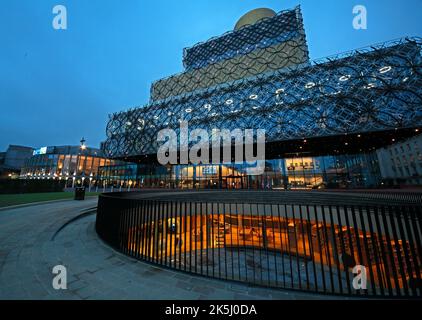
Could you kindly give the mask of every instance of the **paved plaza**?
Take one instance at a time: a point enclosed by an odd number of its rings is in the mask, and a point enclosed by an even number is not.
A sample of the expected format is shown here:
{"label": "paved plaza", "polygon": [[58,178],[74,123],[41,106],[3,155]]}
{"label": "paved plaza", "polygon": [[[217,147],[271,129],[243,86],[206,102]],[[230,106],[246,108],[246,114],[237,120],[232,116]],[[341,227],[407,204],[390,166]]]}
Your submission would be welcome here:
{"label": "paved plaza", "polygon": [[[302,293],[253,287],[247,285],[198,277],[157,267],[125,256],[113,250],[100,240],[95,231],[95,214],[86,215],[66,225],[65,224],[85,211],[96,206],[98,198],[91,198],[80,202],[71,200],[47,203],[0,210],[0,299],[319,299],[327,297]],[[52,270],[55,265],[64,265],[67,269],[68,290],[55,290],[52,285],[53,275]]]}

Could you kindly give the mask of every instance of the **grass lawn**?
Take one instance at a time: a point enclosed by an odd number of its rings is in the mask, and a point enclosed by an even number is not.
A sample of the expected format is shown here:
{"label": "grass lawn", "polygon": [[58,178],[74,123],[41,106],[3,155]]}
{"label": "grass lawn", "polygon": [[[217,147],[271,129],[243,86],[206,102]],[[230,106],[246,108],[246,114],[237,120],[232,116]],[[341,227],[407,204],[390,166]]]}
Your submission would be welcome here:
{"label": "grass lawn", "polygon": [[[47,201],[56,200],[73,199],[75,193],[71,192],[55,192],[51,193],[39,193],[17,194],[10,194],[0,195],[0,207],[4,207],[22,204],[30,203]],[[95,196],[101,193],[90,192],[86,192],[86,196]]]}

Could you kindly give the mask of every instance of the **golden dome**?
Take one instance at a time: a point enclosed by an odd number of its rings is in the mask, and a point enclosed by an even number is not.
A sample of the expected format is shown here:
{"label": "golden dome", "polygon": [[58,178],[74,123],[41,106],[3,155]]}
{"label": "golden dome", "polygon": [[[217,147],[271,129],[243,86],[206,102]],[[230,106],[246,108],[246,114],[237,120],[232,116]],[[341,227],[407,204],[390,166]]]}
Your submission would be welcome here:
{"label": "golden dome", "polygon": [[238,30],[244,26],[247,25],[251,25],[256,23],[264,18],[270,18],[276,16],[276,12],[270,9],[266,8],[259,8],[250,11],[241,17],[236,24],[234,30]]}

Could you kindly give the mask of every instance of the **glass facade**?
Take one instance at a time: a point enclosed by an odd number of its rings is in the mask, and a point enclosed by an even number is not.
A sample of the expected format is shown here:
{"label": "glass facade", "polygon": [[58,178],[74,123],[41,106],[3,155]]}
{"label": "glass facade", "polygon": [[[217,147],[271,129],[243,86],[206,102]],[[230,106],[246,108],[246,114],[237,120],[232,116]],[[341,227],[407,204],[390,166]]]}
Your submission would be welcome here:
{"label": "glass facade", "polygon": [[66,180],[66,187],[82,186],[97,186],[98,171],[100,166],[115,165],[120,161],[106,159],[100,150],[91,148],[87,148],[83,150],[77,146],[67,146],[65,147],[49,147],[45,154],[34,154],[31,158],[27,159],[24,166],[21,171],[21,178],[30,179],[49,179]]}
{"label": "glass facade", "polygon": [[119,165],[106,165],[99,168],[99,184],[104,187],[124,187],[128,188],[130,186],[136,187],[141,185],[137,174],[138,170],[137,165],[131,164],[121,164]]}
{"label": "glass facade", "polygon": [[149,164],[134,164],[100,167],[99,172],[100,185],[119,187],[190,189],[312,189],[335,188],[365,188],[378,187],[382,181],[377,158],[375,153],[368,154],[312,157],[295,157],[265,161],[265,170],[264,174],[257,176],[246,175],[246,170],[249,166],[245,163],[240,164],[200,165],[186,165],[164,166]]}

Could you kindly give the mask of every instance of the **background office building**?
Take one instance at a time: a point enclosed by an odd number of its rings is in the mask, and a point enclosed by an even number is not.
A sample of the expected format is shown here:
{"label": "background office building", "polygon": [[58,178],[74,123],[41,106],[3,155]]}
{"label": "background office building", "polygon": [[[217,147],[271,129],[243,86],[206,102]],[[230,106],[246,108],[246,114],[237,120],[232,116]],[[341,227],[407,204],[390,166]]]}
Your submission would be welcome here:
{"label": "background office building", "polygon": [[[151,102],[146,105],[110,115],[104,149],[107,157],[130,161],[138,165],[127,170],[119,169],[137,186],[179,188],[238,188],[261,189],[277,188],[376,187],[382,185],[383,179],[377,150],[414,136],[422,125],[422,79],[421,38],[408,38],[389,42],[315,61],[310,61],[300,6],[277,14],[269,9],[253,10],[240,19],[234,30],[183,50],[184,72],[154,82],[151,87]],[[156,154],[158,149],[157,134],[161,129],[172,128],[179,134],[180,120],[189,122],[189,130],[203,129],[210,133],[214,129],[266,129],[266,157],[264,174],[253,176],[246,175],[247,164],[186,165],[158,166]],[[101,179],[117,180],[119,176],[108,167]]]}
{"label": "background office building", "polygon": [[14,145],[9,145],[8,149],[4,152],[0,152],[0,178],[18,178],[22,167],[24,166],[25,160],[31,157],[34,149],[30,147]]}
{"label": "background office building", "polygon": [[118,161],[106,159],[103,153],[100,149],[82,146],[51,146],[49,147],[44,147],[34,150],[31,157],[25,161],[21,171],[21,178],[28,179],[53,179],[66,181],[66,187],[71,187],[83,185],[86,186],[94,186],[98,185],[97,178],[99,167],[104,166],[109,166],[118,163]]}
{"label": "background office building", "polygon": [[383,182],[387,186],[396,185],[418,186],[422,185],[422,135],[417,136],[395,144],[381,149],[377,150],[377,154],[379,161],[381,173],[384,180]]}

